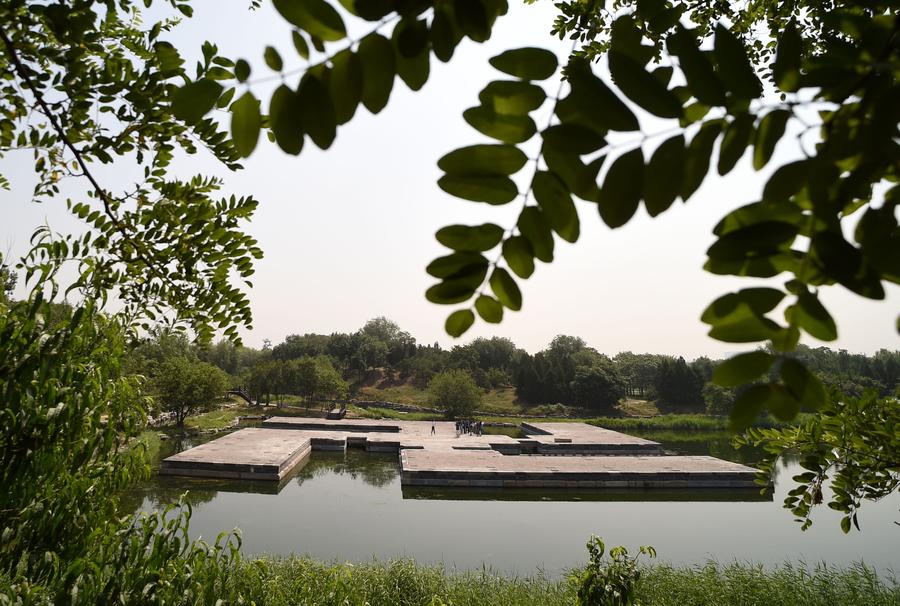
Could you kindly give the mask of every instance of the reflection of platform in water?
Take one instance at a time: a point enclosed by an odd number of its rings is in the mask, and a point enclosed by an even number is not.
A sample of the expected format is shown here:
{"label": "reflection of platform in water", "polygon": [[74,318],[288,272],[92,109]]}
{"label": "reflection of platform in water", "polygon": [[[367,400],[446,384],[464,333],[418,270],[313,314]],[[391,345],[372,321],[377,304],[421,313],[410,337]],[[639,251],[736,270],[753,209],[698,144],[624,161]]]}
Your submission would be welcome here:
{"label": "reflection of platform in water", "polygon": [[754,469],[711,457],[664,456],[659,443],[581,423],[544,423],[522,424],[527,436],[519,439],[504,435],[460,435],[452,422],[344,420],[275,417],[264,422],[261,428],[247,428],[163,460],[160,474],[283,482],[315,449],[340,451],[355,447],[371,452],[399,452],[402,485],[513,488],[561,488],[568,489],[625,488],[754,488]]}
{"label": "reflection of platform in water", "polygon": [[773,500],[772,490],[762,495],[759,488],[701,489],[666,489],[662,488],[648,489],[585,489],[547,490],[539,488],[498,488],[402,486],[403,499],[416,500],[476,501],[581,502],[760,502],[769,502]]}

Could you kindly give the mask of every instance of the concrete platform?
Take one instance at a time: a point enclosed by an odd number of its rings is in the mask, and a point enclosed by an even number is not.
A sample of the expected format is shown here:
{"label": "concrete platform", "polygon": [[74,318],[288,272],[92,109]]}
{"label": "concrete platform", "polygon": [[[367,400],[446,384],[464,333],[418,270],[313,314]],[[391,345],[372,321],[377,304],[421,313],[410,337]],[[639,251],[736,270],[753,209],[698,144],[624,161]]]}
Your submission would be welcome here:
{"label": "concrete platform", "polygon": [[309,456],[313,444],[302,432],[288,431],[275,431],[257,428],[246,428],[167,458],[161,462],[159,473],[163,475],[180,475],[206,477],[280,481],[292,471],[295,466]]}
{"label": "concrete platform", "polygon": [[580,456],[566,457],[526,456],[509,457],[493,452],[456,451],[445,453],[422,450],[405,450],[400,453],[401,467],[401,484],[409,486],[456,486],[498,488],[753,488],[756,469],[708,456]]}
{"label": "concrete platform", "polygon": [[433,422],[362,420],[334,420],[288,417],[274,417],[265,421],[260,428],[246,428],[163,460],[160,474],[223,478],[282,481],[314,451],[359,448],[372,452],[399,452],[402,486],[452,487],[596,489],[601,488],[754,488],[755,469],[709,457],[664,456],[659,443],[581,423],[524,423],[527,438],[515,438],[505,435],[457,435],[454,422]]}

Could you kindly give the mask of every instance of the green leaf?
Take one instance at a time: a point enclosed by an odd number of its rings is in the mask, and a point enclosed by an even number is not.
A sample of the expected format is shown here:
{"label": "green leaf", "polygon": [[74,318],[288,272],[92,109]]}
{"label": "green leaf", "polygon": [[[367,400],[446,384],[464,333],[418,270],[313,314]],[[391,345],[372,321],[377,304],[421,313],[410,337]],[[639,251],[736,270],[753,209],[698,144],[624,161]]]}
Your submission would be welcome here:
{"label": "green leaf", "polygon": [[767,164],[772,154],[777,143],[781,138],[785,131],[787,121],[791,114],[789,110],[779,109],[770,112],[761,119],[756,135],[754,143],[753,165],[756,170],[759,170]]}
{"label": "green leaf", "polygon": [[776,254],[788,248],[797,236],[799,230],[796,225],[779,221],[764,221],[726,232],[707,251],[708,258],[728,261],[739,260],[749,257],[762,257]]}
{"label": "green leaf", "polygon": [[522,301],[522,295],[515,281],[506,270],[498,267],[492,273],[489,282],[492,290],[502,304],[513,311],[517,311],[521,309]]}
{"label": "green leaf", "polygon": [[[783,207],[792,196],[798,193],[806,184],[809,177],[809,160],[799,160],[781,166],[774,172],[765,185],[762,198],[764,202],[778,203]],[[770,208],[774,205],[769,204]]]}
{"label": "green leaf", "polygon": [[337,41],[346,37],[346,29],[342,19],[337,10],[324,0],[273,0],[274,7],[288,22],[325,41]]}
{"label": "green leaf", "polygon": [[442,228],[436,234],[436,238],[441,244],[457,251],[469,251],[474,252],[490,250],[499,244],[503,236],[504,230],[498,225],[488,223],[476,226],[454,225]]}
{"label": "green leaf", "polygon": [[488,107],[480,106],[466,109],[463,115],[466,122],[483,134],[506,143],[516,144],[524,142],[531,138],[537,130],[534,121],[527,116],[504,114],[498,114]]}
{"label": "green leaf", "polygon": [[223,89],[222,85],[212,80],[202,79],[190,83],[176,90],[173,95],[171,109],[173,115],[188,124],[194,124],[198,122],[212,109]]}
{"label": "green leaf", "polygon": [[522,81],[492,81],[479,93],[479,98],[483,106],[490,108],[497,114],[525,115],[541,106],[547,97],[542,87]]}
{"label": "green leaf", "polygon": [[588,64],[582,60],[572,60],[567,70],[571,90],[569,95],[558,102],[556,112],[561,122],[579,124],[593,129],[599,133],[605,134],[606,130],[629,131],[639,130],[639,122],[630,109],[598,78],[593,74]]}
{"label": "green leaf", "polygon": [[298,106],[300,122],[316,146],[324,150],[332,144],[336,135],[336,121],[334,107],[327,88],[317,76],[308,72],[301,80],[298,90]]}
{"label": "green leaf", "polygon": [[427,45],[418,55],[411,57],[404,56],[400,51],[398,46],[399,42],[398,37],[402,30],[399,26],[394,28],[392,38],[392,42],[395,52],[395,65],[397,74],[400,78],[411,90],[416,91],[420,90],[427,81],[430,74],[430,53]]}
{"label": "green leaf", "polygon": [[545,171],[539,171],[535,174],[532,184],[532,189],[534,197],[553,229],[560,237],[569,242],[577,241],[580,231],[579,218],[575,206],[568,189],[554,173]]}
{"label": "green leaf", "polygon": [[238,59],[235,65],[234,72],[235,76],[239,82],[245,82],[249,77],[251,73],[251,69],[249,64],[246,60],[242,59]]}
{"label": "green leaf", "polygon": [[433,303],[440,304],[453,304],[462,302],[468,300],[474,294],[475,290],[483,279],[483,274],[478,283],[473,284],[474,278],[462,280],[457,279],[444,281],[437,284],[431,287],[427,290],[425,295],[427,300]]}
{"label": "green leaf", "polygon": [[335,116],[337,124],[343,124],[351,120],[362,97],[363,83],[363,65],[360,57],[349,49],[345,49],[332,58],[333,67],[331,77],[329,81],[330,92],[334,105]]}
{"label": "green leaf", "polygon": [[242,157],[248,157],[253,151],[257,145],[261,123],[261,118],[259,102],[251,92],[247,91],[231,107],[232,116],[231,125],[231,132],[236,151]]}
{"label": "green leaf", "polygon": [[791,92],[797,91],[800,83],[800,68],[802,60],[802,38],[797,30],[795,21],[791,21],[779,36],[775,61],[773,65],[772,74],[776,84],[782,91]]}
{"label": "green leaf", "polygon": [[588,154],[598,150],[606,145],[606,140],[592,129],[574,124],[558,124],[548,128],[541,133],[545,144],[560,151],[578,154]]}
{"label": "green leaf", "polygon": [[713,229],[713,233],[720,236],[754,224],[770,221],[776,221],[799,225],[804,219],[802,212],[795,204],[784,204],[776,205],[756,202],[739,208],[726,215]]}
{"label": "green leaf", "polygon": [[798,326],[817,339],[824,341],[831,341],[836,340],[838,335],[835,321],[816,295],[809,293],[801,293],[798,297],[797,304],[792,307],[792,316],[796,321]]}
{"label": "green leaf", "polygon": [[686,201],[695,193],[702,183],[708,171],[715,141],[722,129],[722,122],[717,120],[704,123],[687,148],[684,179],[682,183],[681,194],[682,199]]}
{"label": "green leaf", "polygon": [[438,180],[439,187],[449,194],[463,199],[495,205],[502,205],[510,202],[518,196],[518,190],[515,183],[509,177],[491,176],[462,176],[449,174],[442,177]]}
{"label": "green leaf", "polygon": [[512,271],[521,278],[526,279],[532,275],[534,271],[534,253],[531,245],[528,239],[523,236],[513,236],[503,242],[502,251],[503,257]]}
{"label": "green leaf", "polygon": [[[440,257],[431,262],[426,269],[428,274],[441,279],[451,278],[460,273],[470,273],[476,268],[483,268],[486,270],[489,264],[488,260],[481,253],[463,251]],[[497,244],[495,244],[483,249],[488,250]]]}
{"label": "green leaf", "polygon": [[445,324],[445,329],[448,334],[453,337],[459,337],[463,334],[473,325],[475,318],[474,313],[469,309],[462,309],[454,312],[449,315]]}
{"label": "green leaf", "polygon": [[639,147],[618,157],[608,170],[598,200],[598,210],[603,221],[611,228],[621,227],[629,221],[638,208],[643,188],[643,178],[644,164],[642,151]]}
{"label": "green leaf", "polygon": [[387,105],[393,86],[395,74],[395,60],[393,48],[389,40],[377,33],[372,33],[361,40],[358,49],[358,54],[362,64],[363,78],[363,87],[361,93],[361,99],[364,106],[373,114],[377,114]]}
{"label": "green leaf", "polygon": [[353,0],[355,14],[368,21],[378,21],[389,15],[392,12],[398,9],[396,0]]}
{"label": "green leaf", "polygon": [[680,118],[683,112],[681,102],[668,90],[666,86],[650,73],[646,71],[644,67],[627,55],[611,49],[608,53],[609,61],[609,67],[613,80],[618,87],[628,98],[647,111],[662,118]]}
{"label": "green leaf", "polygon": [[678,134],[665,141],[655,150],[646,170],[646,174],[651,178],[644,179],[643,190],[643,195],[645,206],[650,216],[655,217],[668,209],[679,195],[684,168],[685,156],[685,142],[682,134]]}
{"label": "green leaf", "polygon": [[276,142],[282,150],[289,154],[296,155],[302,150],[304,133],[302,123],[300,119],[299,96],[291,89],[285,85],[281,85],[275,90],[270,101],[269,114],[269,126],[274,134]]}
{"label": "green leaf", "polygon": [[873,299],[884,299],[885,293],[880,277],[869,265],[859,249],[845,240],[841,233],[829,231],[823,231],[813,235],[810,248],[810,254],[823,273],[859,295]]}
{"label": "green leaf", "polygon": [[264,58],[265,62],[270,69],[280,72],[283,67],[283,62],[277,50],[271,46],[266,46],[264,53]]}
{"label": "green leaf", "polygon": [[553,262],[554,241],[549,221],[543,212],[536,206],[527,206],[522,211],[517,222],[517,227],[519,231],[529,242],[536,258],[545,262]]}
{"label": "green leaf", "polygon": [[504,176],[516,173],[527,163],[527,156],[519,149],[513,145],[481,144],[466,147],[452,151],[441,158],[438,162],[438,167],[449,174],[463,176]]}
{"label": "green leaf", "polygon": [[484,42],[490,37],[491,31],[491,24],[484,4],[478,0],[453,0],[453,9],[457,24],[460,30],[464,35],[477,42]]}
{"label": "green leaf", "polygon": [[785,359],[780,370],[781,379],[790,394],[803,405],[815,409],[822,407],[828,401],[828,396],[824,387],[817,377],[798,361],[794,359]]}
{"label": "green leaf", "polygon": [[743,43],[725,26],[718,24],[716,27],[713,53],[717,64],[717,74],[726,87],[734,96],[744,99],[754,99],[762,95],[762,85],[755,73],[746,53]]}
{"label": "green leaf", "polygon": [[296,30],[292,30],[292,41],[295,49],[300,56],[305,59],[309,59],[310,50],[308,44],[301,33]]}
{"label": "green leaf", "polygon": [[487,322],[492,323],[501,323],[503,314],[503,307],[500,302],[492,297],[485,295],[480,295],[475,302],[475,307],[480,317]]}
{"label": "green leaf", "polygon": [[490,64],[495,68],[510,75],[526,80],[543,80],[549,78],[556,72],[558,64],[556,56],[551,52],[545,49],[529,47],[505,51],[489,60]]}
{"label": "green leaf", "polygon": [[754,115],[747,113],[741,113],[726,127],[721,145],[717,168],[720,175],[724,175],[731,171],[744,153],[754,132]]}
{"label": "green leaf", "polygon": [[667,38],[667,47],[670,53],[679,58],[679,66],[684,74],[688,88],[696,99],[707,106],[721,106],[725,104],[725,93],[721,83],[705,53],[700,51],[698,42],[693,32],[688,30],[680,30]]}
{"label": "green leaf", "polygon": [[769,288],[748,288],[734,293],[730,293],[719,298],[704,310],[700,320],[713,326],[709,333],[714,338],[727,342],[751,342],[767,340],[774,337],[781,328],[763,315],[776,307],[784,297],[784,292]]}
{"label": "green leaf", "polygon": [[421,19],[404,19],[396,26],[399,30],[396,37],[397,43],[397,50],[403,57],[408,58],[416,57],[423,52],[427,52],[429,43],[429,32],[428,27],[425,21]]}
{"label": "green leaf", "polygon": [[763,351],[754,351],[732,357],[718,365],[713,372],[712,380],[715,384],[727,387],[737,387],[752,382],[767,372],[775,360],[773,356]]}
{"label": "green leaf", "polygon": [[799,407],[799,403],[784,387],[779,385],[768,384],[750,387],[737,397],[731,415],[731,426],[733,430],[740,431],[751,425],[766,407],[780,420],[786,421],[795,417]]}
{"label": "green leaf", "polygon": [[599,197],[599,188],[596,181],[597,176],[606,156],[601,156],[592,161],[589,165],[585,165],[577,154],[573,153],[562,152],[551,146],[544,145],[542,149],[542,156],[548,167],[554,173],[565,183],[572,193],[587,201],[596,202]]}
{"label": "green leaf", "polygon": [[431,23],[430,31],[431,43],[434,54],[441,62],[448,62],[452,57],[461,37],[455,29],[448,5],[444,4],[435,5],[434,12],[434,16]]}

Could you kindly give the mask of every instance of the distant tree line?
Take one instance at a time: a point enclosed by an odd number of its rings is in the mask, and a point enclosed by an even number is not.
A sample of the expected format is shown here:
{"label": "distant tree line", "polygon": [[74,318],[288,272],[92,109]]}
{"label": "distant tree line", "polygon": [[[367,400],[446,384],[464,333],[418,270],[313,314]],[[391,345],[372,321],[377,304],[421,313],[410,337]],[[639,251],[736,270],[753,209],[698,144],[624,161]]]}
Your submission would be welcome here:
{"label": "distant tree line", "polygon": [[[447,371],[460,371],[468,375],[481,390],[512,388],[525,405],[561,404],[587,409],[600,414],[613,414],[615,405],[626,397],[650,400],[663,412],[694,412],[727,415],[739,390],[720,387],[709,382],[720,361],[703,356],[692,361],[669,355],[623,352],[611,357],[598,352],[579,337],[559,335],[544,350],[530,354],[505,337],[478,338],[469,343],[446,349],[437,344],[418,344],[413,337],[388,318],[377,317],[354,333],[288,335],[281,343],[261,349],[240,348],[224,341],[197,351],[198,359],[215,365],[230,375],[232,384],[246,387],[260,402],[279,401],[287,394],[311,400],[347,396],[358,386],[376,377],[387,382],[407,382],[424,390],[436,376]],[[895,394],[900,383],[900,351],[882,350],[871,356],[800,345],[797,355],[830,386],[855,396],[870,388],[882,395]]]}

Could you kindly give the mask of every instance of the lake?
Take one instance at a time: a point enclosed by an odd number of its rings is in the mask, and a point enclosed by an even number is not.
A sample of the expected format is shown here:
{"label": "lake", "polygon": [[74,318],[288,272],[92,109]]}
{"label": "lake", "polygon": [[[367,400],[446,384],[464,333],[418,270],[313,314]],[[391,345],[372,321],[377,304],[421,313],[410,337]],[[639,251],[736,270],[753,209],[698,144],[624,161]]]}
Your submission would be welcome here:
{"label": "lake", "polygon": [[[586,560],[585,543],[592,533],[602,537],[608,546],[620,544],[635,550],[640,545],[654,545],[661,560],[675,564],[746,561],[774,565],[785,561],[845,565],[861,561],[886,573],[900,569],[900,494],[863,506],[860,515],[861,531],[844,535],[838,527],[839,514],[822,505],[814,514],[814,525],[804,533],[781,503],[801,468],[793,461],[780,461],[773,496],[761,497],[756,490],[648,490],[558,491],[445,489],[401,489],[397,454],[371,454],[352,448],[344,453],[314,452],[305,466],[280,487],[264,483],[157,477],[136,487],[124,497],[128,507],[149,511],[175,501],[186,490],[193,508],[190,536],[213,540],[220,532],[241,528],[244,553],[305,554],[324,560],[356,561],[410,557],[421,563],[442,563],[448,568],[479,569],[483,566],[503,573],[558,575]],[[706,454],[750,465],[759,460],[759,451],[732,449],[727,432],[664,432],[632,432],[659,442],[672,454]],[[162,458],[212,438],[163,441]]]}

